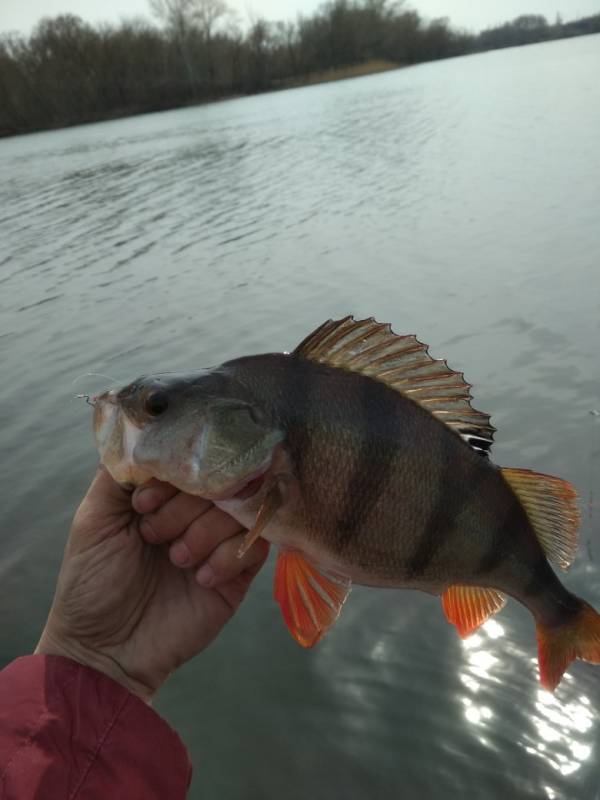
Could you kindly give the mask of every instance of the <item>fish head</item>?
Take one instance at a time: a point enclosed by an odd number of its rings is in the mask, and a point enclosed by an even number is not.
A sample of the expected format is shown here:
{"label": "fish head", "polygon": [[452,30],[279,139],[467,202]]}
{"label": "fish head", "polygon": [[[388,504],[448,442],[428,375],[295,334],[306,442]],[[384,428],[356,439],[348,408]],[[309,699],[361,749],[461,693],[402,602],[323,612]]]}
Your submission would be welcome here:
{"label": "fish head", "polygon": [[223,370],[217,368],[189,375],[161,374],[141,377],[119,390],[110,390],[94,398],[94,432],[101,459],[115,480],[121,483],[139,485],[153,477],[170,483],[183,491],[213,499],[230,498],[268,470],[276,447],[283,438],[283,433],[269,419],[258,403]]}

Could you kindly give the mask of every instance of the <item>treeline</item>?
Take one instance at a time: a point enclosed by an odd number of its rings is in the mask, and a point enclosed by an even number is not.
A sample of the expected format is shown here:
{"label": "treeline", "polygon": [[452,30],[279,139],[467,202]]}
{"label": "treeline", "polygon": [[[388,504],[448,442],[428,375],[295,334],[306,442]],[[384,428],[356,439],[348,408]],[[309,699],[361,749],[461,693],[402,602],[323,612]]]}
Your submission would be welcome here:
{"label": "treeline", "polygon": [[418,13],[390,0],[330,0],[311,16],[300,16],[296,22],[271,22],[256,17],[244,32],[224,0],[149,0],[157,25],[142,19],[111,25],[92,26],[70,14],[41,20],[29,37],[6,34],[0,37],[0,136],[180,106],[231,96],[248,94],[303,82],[310,76],[322,75],[372,62],[393,66],[406,65],[494,48],[577,34],[600,31],[600,15],[574,23],[549,25],[543,17],[527,16],[475,36],[450,27],[447,19],[424,21]]}
{"label": "treeline", "polygon": [[476,39],[477,49],[484,50],[516,46],[563,38],[600,32],[600,14],[578,20],[564,24],[558,15],[554,24],[549,24],[545,17],[541,15],[522,15],[510,22],[482,31]]}

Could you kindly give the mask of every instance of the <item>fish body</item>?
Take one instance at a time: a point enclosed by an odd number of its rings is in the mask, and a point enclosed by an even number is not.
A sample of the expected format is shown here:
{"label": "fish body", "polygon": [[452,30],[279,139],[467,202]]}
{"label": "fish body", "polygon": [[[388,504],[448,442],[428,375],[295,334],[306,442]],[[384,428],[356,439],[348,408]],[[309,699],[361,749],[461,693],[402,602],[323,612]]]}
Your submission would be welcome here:
{"label": "fish body", "polygon": [[321,326],[290,354],[267,354],[236,359],[211,370],[194,374],[150,376],[96,398],[95,425],[101,457],[117,479],[137,483],[156,476],[190,492],[207,496],[248,528],[247,547],[260,535],[280,547],[274,592],[291,633],[305,647],[316,643],[336,619],[352,583],[380,587],[417,589],[441,596],[445,614],[463,636],[472,632],[511,596],[531,610],[537,625],[542,683],[553,689],[572,657],[600,661],[600,616],[563,586],[548,563],[548,556],[564,568],[574,556],[579,518],[575,491],[565,481],[523,470],[500,470],[487,456],[494,432],[488,416],[471,408],[469,389],[462,376],[428,355],[427,348],[411,336],[399,337],[378,323],[347,318]]}
{"label": "fish body", "polygon": [[[270,466],[271,477],[285,476],[290,499],[265,527],[261,535],[278,545],[297,546],[356,582],[374,586],[417,588],[439,593],[451,581],[478,582],[484,574],[489,585],[517,595],[523,577],[504,567],[509,555],[532,576],[543,553],[523,509],[499,469],[464,442],[456,433],[409,399],[371,378],[284,355],[273,354],[237,360],[225,365],[234,383],[251,392],[273,425],[284,432],[286,456]],[[216,502],[246,526],[252,527],[269,482],[265,481],[263,491],[246,501],[233,498]]]}

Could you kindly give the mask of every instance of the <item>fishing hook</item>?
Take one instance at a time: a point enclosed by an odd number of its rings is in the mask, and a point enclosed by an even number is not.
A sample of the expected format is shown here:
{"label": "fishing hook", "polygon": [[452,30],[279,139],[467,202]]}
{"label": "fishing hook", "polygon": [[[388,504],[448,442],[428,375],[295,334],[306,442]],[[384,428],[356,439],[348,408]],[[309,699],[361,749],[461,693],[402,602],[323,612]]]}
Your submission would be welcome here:
{"label": "fishing hook", "polygon": [[87,404],[93,407],[95,407],[95,403],[96,397],[93,397],[93,399],[90,395],[84,394],[79,394],[75,396],[75,397],[79,399],[85,398]]}

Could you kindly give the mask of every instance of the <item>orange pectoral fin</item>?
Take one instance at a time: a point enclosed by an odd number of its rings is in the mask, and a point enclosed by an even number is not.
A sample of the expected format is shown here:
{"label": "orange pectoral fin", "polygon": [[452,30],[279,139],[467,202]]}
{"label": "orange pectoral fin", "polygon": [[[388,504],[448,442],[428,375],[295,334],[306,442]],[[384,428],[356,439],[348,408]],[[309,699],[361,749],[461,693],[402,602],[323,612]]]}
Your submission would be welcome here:
{"label": "orange pectoral fin", "polygon": [[506,599],[501,593],[493,589],[468,586],[454,585],[445,590],[441,598],[443,609],[448,621],[455,625],[461,638],[466,638],[479,628],[489,617],[497,612],[504,606]]}
{"label": "orange pectoral fin", "polygon": [[244,538],[237,552],[237,557],[241,558],[249,549],[259,537],[264,529],[282,504],[283,500],[279,488],[276,484],[268,493],[260,508],[254,525]]}
{"label": "orange pectoral fin", "polygon": [[351,587],[351,581],[321,569],[308,561],[297,551],[281,550],[277,559],[274,590],[274,596],[280,606],[284,620],[290,632],[299,644],[305,647],[311,647],[319,641],[338,617]]}

